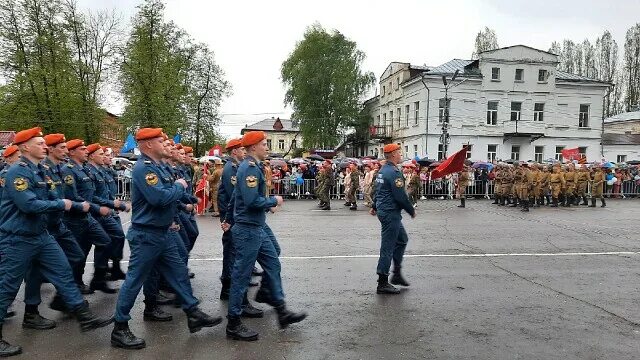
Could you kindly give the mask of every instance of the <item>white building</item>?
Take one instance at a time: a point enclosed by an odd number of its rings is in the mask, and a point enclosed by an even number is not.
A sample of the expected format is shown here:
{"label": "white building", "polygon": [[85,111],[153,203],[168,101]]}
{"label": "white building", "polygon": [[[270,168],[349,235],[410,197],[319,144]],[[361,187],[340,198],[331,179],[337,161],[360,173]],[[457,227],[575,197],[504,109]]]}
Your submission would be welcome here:
{"label": "white building", "polygon": [[271,152],[283,155],[287,154],[287,157],[290,157],[292,151],[298,148],[298,146],[301,141],[300,130],[298,126],[293,123],[291,119],[286,119],[274,118],[272,117],[244,127],[241,131],[242,136],[249,131],[264,131],[267,138],[267,144]]}
{"label": "white building", "polygon": [[620,114],[604,119],[604,132],[602,142],[603,144],[604,158],[610,161],[620,162],[624,162],[632,160],[640,160],[640,111],[635,111]]}
{"label": "white building", "polygon": [[[442,129],[445,118],[445,88],[442,77],[446,77],[448,82],[449,114],[448,132],[451,138],[446,152],[449,156],[467,143],[472,147],[468,157],[474,160],[516,159],[541,161],[551,158],[560,158],[561,149],[579,147],[589,161],[601,159],[602,109],[603,97],[611,84],[566,73],[557,70],[558,55],[520,45],[480,53],[478,60],[463,60],[455,59],[437,67],[419,67],[404,63],[392,62],[380,77],[380,94],[364,103],[373,120],[368,155],[380,155],[385,143],[395,142],[401,146],[407,158],[427,156],[438,159],[443,159],[445,150],[441,141]],[[454,82],[449,81],[456,71],[460,72]]]}

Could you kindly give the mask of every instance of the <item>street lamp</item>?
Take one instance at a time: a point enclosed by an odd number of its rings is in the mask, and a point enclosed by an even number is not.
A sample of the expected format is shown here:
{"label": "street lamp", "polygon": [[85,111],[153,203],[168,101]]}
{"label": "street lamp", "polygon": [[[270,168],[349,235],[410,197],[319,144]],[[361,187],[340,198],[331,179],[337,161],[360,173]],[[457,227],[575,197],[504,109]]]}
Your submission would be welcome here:
{"label": "street lamp", "polygon": [[[445,75],[443,75],[442,79],[445,90],[445,109],[444,120],[442,123],[442,134],[440,138],[440,142],[442,143],[443,147],[443,158],[447,158],[447,148],[450,141],[450,136],[448,132],[449,120],[449,107],[448,90],[450,87]],[[450,84],[452,84],[459,74],[459,70],[456,70],[453,75],[451,79]]]}

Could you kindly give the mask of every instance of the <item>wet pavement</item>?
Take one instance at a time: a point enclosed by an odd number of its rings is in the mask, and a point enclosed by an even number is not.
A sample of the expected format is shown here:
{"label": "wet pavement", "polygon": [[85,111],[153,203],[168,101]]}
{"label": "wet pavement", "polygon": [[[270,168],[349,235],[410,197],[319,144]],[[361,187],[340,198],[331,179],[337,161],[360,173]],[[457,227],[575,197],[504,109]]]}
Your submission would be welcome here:
{"label": "wet pavement", "polygon": [[[266,308],[266,318],[245,320],[261,334],[259,342],[241,343],[225,339],[224,324],[190,335],[181,309],[167,308],[175,317],[170,323],[149,323],[142,320],[142,294],[133,310],[130,325],[135,334],[147,340],[146,350],[127,351],[110,347],[110,327],[81,334],[75,321],[42,305],[41,314],[59,322],[57,329],[46,331],[21,329],[22,303],[14,303],[19,314],[4,325],[5,339],[23,346],[25,359],[336,359],[634,359],[640,352],[640,221],[640,200],[609,200],[607,208],[534,209],[529,213],[492,205],[487,200],[467,201],[467,209],[459,209],[454,201],[424,201],[419,204],[417,219],[403,219],[410,239],[403,270],[411,286],[396,297],[375,294],[379,223],[362,208],[354,212],[334,201],[332,212],[314,211],[314,201],[288,201],[282,210],[267,217],[282,247],[283,281],[289,307],[309,312],[308,319],[285,330],[278,330],[274,311]],[[192,254],[190,269],[197,274],[192,285],[206,313],[226,315],[226,304],[219,301],[221,257],[219,220],[207,216],[199,218],[201,235]],[[117,295],[99,294],[87,296],[92,308],[102,315],[112,315]],[[54,292],[51,285],[43,285],[43,297],[47,303]],[[93,271],[89,266],[86,281]]]}

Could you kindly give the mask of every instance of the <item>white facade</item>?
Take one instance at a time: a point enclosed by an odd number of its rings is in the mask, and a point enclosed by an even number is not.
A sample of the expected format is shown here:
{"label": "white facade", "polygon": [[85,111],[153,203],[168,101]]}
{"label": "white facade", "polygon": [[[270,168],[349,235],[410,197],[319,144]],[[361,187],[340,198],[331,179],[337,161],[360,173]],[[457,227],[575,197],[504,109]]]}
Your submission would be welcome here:
{"label": "white facade", "polygon": [[[465,144],[471,145],[470,159],[483,161],[495,159],[543,160],[555,157],[561,148],[581,147],[589,161],[601,159],[602,99],[609,84],[561,73],[556,70],[558,56],[524,46],[515,46],[482,53],[479,60],[455,60],[416,75],[416,69],[407,64],[393,62],[381,76],[380,95],[364,104],[373,119],[375,137],[382,141],[368,149],[369,155],[381,154],[382,142],[399,143],[407,158],[427,156],[438,159],[443,157],[441,141],[445,91],[442,79],[443,74],[450,80],[456,68],[460,73],[448,91],[450,101],[449,120],[450,141],[447,156],[457,151]],[[515,110],[520,106],[520,119],[512,122],[512,102]],[[493,68],[499,69],[499,77],[492,80]],[[385,126],[391,137],[379,136]],[[534,116],[534,110],[544,109]],[[539,71],[546,71],[546,76]]]}

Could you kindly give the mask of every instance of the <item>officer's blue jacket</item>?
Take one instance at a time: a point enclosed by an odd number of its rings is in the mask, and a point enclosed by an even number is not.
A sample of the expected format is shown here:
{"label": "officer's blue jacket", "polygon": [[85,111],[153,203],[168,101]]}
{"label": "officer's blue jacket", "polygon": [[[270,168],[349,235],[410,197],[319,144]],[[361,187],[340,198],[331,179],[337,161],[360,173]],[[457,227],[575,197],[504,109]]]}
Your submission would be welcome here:
{"label": "officer's blue jacket", "polygon": [[408,197],[405,190],[404,177],[400,170],[392,163],[387,162],[380,170],[377,176],[375,196],[373,203],[373,209],[377,211],[387,212],[391,212],[404,210],[413,217],[415,210]]}
{"label": "officer's blue jacket", "polygon": [[224,222],[227,215],[227,208],[231,199],[235,187],[237,176],[237,171],[238,165],[234,158],[230,158],[225,164],[223,169],[218,191],[218,207],[220,214],[220,221]]}
{"label": "officer's blue jacket", "polygon": [[267,188],[261,164],[248,155],[239,166],[236,177],[237,179],[234,198],[235,202],[234,211],[234,219],[235,223],[262,226],[265,224],[266,216],[266,211],[271,208],[277,206],[277,200],[273,197],[267,196]]}
{"label": "officer's blue jacket", "polygon": [[94,199],[95,187],[93,181],[93,177],[88,169],[70,159],[66,164],[61,166],[61,174],[66,185],[64,189],[65,193],[65,198],[73,201],[82,202],[86,201],[90,203],[90,213],[97,216],[101,216],[99,212],[101,208],[99,204],[94,203]]}

